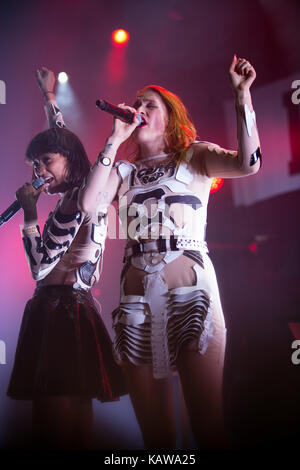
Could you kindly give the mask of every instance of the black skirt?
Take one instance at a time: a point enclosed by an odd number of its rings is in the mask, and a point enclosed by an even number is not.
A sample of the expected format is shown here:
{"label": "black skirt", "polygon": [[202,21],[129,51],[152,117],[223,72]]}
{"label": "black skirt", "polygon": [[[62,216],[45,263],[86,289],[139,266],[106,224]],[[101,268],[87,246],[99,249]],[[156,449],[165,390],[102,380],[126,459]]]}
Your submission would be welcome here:
{"label": "black skirt", "polygon": [[43,396],[78,396],[90,398],[94,397],[103,402],[116,401],[119,396],[127,393],[121,370],[114,360],[111,340],[95,305],[91,293],[83,290],[76,290],[67,285],[37,286],[33,297],[26,304],[18,340],[14,365],[7,394],[14,399],[33,399]]}

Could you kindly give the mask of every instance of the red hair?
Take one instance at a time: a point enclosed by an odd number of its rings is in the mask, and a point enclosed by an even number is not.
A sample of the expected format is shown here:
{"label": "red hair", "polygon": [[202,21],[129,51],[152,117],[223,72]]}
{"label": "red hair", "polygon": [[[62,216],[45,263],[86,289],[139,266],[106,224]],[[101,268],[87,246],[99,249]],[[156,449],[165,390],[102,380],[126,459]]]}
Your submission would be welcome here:
{"label": "red hair", "polygon": [[[165,132],[166,147],[165,150],[166,153],[175,153],[174,157],[175,161],[184,161],[187,147],[195,141],[197,133],[193,124],[189,119],[187,110],[179,97],[165,88],[155,85],[148,85],[137,92],[137,98],[141,95],[150,90],[158,94],[167,108],[168,116],[168,123]],[[126,141],[129,145],[133,144],[133,139],[132,136]],[[138,153],[138,148],[133,153],[133,157],[136,157]]]}

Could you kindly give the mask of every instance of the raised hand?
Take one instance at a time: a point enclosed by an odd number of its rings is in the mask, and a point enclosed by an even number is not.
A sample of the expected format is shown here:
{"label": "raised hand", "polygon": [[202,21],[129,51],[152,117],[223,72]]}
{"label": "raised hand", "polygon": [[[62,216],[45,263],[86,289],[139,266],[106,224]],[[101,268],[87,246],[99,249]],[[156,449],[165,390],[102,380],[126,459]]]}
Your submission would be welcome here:
{"label": "raised hand", "polygon": [[234,54],[232,62],[229,69],[229,75],[231,84],[234,92],[237,93],[244,92],[248,92],[252,84],[256,77],[256,73],[254,67],[246,59],[242,58],[238,58]]}
{"label": "raised hand", "polygon": [[38,85],[44,95],[46,92],[52,93],[54,92],[55,80],[55,76],[53,72],[45,67],[40,68],[42,69],[37,69],[35,73],[36,78]]}

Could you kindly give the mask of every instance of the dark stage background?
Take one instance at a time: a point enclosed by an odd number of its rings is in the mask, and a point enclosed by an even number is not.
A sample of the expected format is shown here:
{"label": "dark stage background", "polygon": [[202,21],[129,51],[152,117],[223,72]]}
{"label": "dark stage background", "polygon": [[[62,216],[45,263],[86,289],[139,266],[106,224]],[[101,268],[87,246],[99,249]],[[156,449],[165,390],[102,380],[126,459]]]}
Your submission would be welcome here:
{"label": "dark stage background", "polygon": [[[207,242],[217,274],[228,332],[224,396],[227,429],[237,449],[274,445],[295,446],[300,416],[300,366],[292,363],[292,341],[300,340],[299,283],[299,257],[300,151],[299,138],[300,104],[292,102],[292,81],[300,80],[299,33],[300,5],[297,0],[208,1],[184,0],[79,1],[55,0],[51,2],[10,2],[9,6],[0,5],[0,70],[1,90],[0,103],[1,212],[12,202],[16,189],[30,179],[30,169],[24,162],[25,148],[32,136],[46,127],[42,98],[34,80],[34,70],[44,64],[56,73],[63,70],[69,74],[68,86],[58,86],[57,97],[68,126],[81,138],[93,163],[111,129],[111,118],[97,110],[94,103],[97,98],[104,98],[114,103],[134,101],[135,91],[150,83],[159,84],[177,93],[188,107],[201,139],[215,142],[227,148],[236,148],[234,113],[228,71],[233,54],[246,58],[256,67],[257,79],[253,86],[253,100],[261,139],[264,162],[261,172],[242,181],[225,180],[223,187],[211,196],[208,214]],[[25,261],[19,228],[23,214],[19,214],[0,229],[1,264],[0,269],[1,302],[0,333],[2,356],[0,367],[0,449],[30,448],[30,403],[14,401],[5,397],[24,305],[35,289]],[[142,449],[142,440],[128,396],[113,404],[95,403],[95,449]],[[111,312],[117,305],[124,241],[109,238],[107,242],[101,279],[93,293],[101,301],[104,320],[111,332]],[[115,48],[111,42],[111,32],[117,28],[126,28],[131,36],[126,48]],[[42,195],[39,202],[39,217],[42,224],[57,198]],[[178,448],[183,447],[179,421]]]}

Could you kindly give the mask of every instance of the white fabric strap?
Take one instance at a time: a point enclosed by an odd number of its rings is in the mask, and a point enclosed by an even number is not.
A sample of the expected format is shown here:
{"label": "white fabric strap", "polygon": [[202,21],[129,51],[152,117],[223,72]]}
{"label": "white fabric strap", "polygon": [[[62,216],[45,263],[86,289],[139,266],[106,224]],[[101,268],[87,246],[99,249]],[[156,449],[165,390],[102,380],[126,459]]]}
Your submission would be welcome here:
{"label": "white fabric strap", "polygon": [[251,113],[247,104],[245,104],[244,107],[245,117],[247,132],[249,137],[253,136],[252,135],[252,130],[253,126],[256,126],[256,115],[254,109]]}

